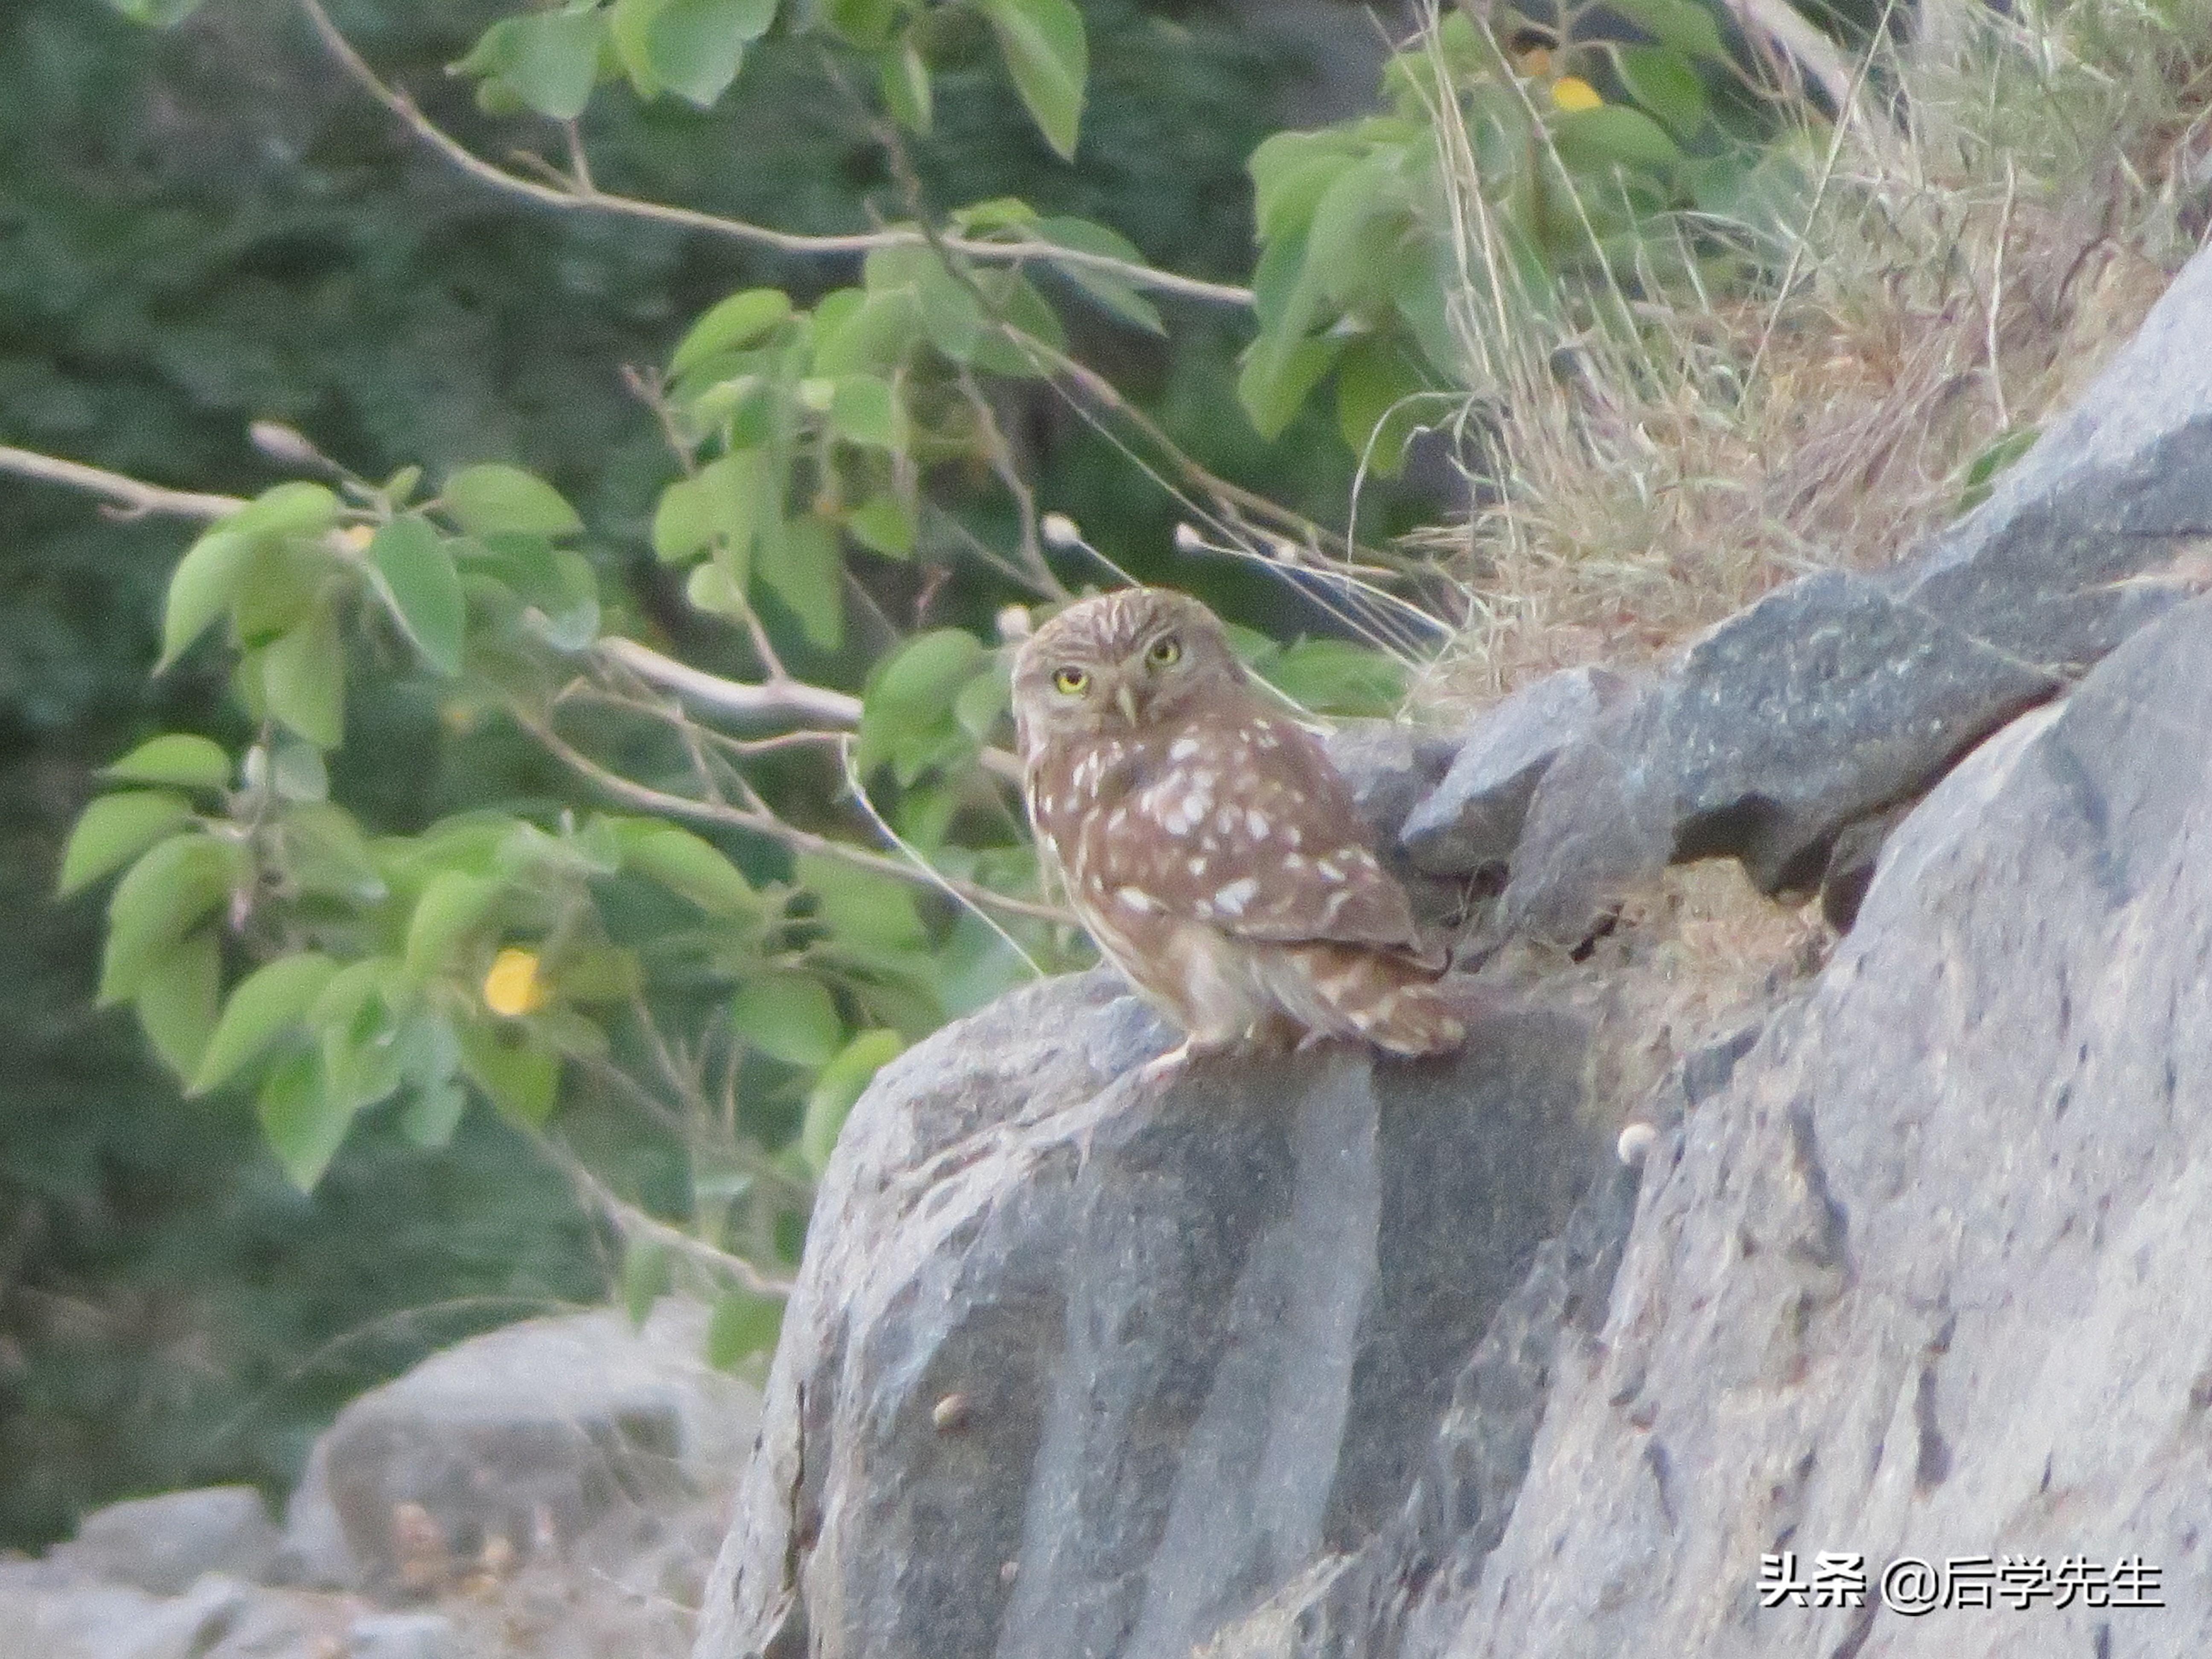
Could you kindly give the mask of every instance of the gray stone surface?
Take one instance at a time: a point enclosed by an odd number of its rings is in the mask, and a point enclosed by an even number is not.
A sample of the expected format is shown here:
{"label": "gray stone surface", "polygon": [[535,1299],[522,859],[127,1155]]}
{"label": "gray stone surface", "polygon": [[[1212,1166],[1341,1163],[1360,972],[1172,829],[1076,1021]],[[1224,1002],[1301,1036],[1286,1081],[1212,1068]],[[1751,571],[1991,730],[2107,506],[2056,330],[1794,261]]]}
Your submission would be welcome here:
{"label": "gray stone surface", "polygon": [[2199,251],[2077,404],[1997,480],[1985,503],[1888,577],[1899,595],[1999,648],[2070,674],[2083,671],[2144,623],[2212,583],[2203,543],[2212,535],[2212,252]]}
{"label": "gray stone surface", "polygon": [[1446,773],[1402,818],[1399,841],[1414,867],[1440,877],[1472,875],[1510,860],[1541,774],[1568,744],[1586,735],[1628,689],[1628,681],[1601,668],[1585,665],[1553,672],[1520,689],[1477,716],[1463,734]]}
{"label": "gray stone surface", "polygon": [[664,1299],[641,1333],[614,1310],[520,1322],[459,1344],[348,1405],[317,1446],[287,1516],[288,1565],[301,1581],[428,1588],[467,1570],[488,1547],[521,1558],[572,1541],[628,1514],[652,1522],[700,1495],[724,1490],[748,1449],[757,1417],[757,1397],[748,1386],[712,1369],[703,1358],[704,1309]]}
{"label": "gray stone surface", "polygon": [[352,1623],[346,1633],[346,1659],[459,1659],[462,1644],[452,1620],[440,1613],[382,1613],[365,1616]]}
{"label": "gray stone surface", "polygon": [[1918,790],[1986,732],[2063,686],[2055,675],[1989,647],[1888,593],[1870,579],[1836,571],[1792,583],[1708,633],[1668,672],[1562,754],[1537,785],[1500,913],[1504,930],[1572,945],[1609,905],[1671,861],[1734,854],[1765,892],[1808,890],[1817,884],[1835,835],[1846,824]]}
{"label": "gray stone surface", "polygon": [[702,1617],[699,1656],[1182,1656],[1330,1550],[1351,1550],[1404,1508],[1452,1400],[1453,1379],[1609,1152],[1610,1137],[1581,1121],[1582,1032],[1560,1015],[1498,1010],[1457,1061],[1378,1066],[1340,1048],[1278,1060],[1202,1063],[1164,1089],[1131,1074],[1168,1036],[1104,972],[1022,991],[928,1040],[886,1069],[856,1109],[823,1182],[809,1254],[770,1379],[762,1435]]}
{"label": "gray stone surface", "polygon": [[1324,738],[1324,747],[1331,762],[1351,788],[1355,806],[1377,840],[1378,848],[1388,849],[1418,801],[1441,781],[1452,762],[1457,745],[1449,737],[1389,720],[1351,720],[1337,724]]}
{"label": "gray stone surface", "polygon": [[181,1596],[162,1598],[131,1587],[92,1582],[28,1583],[17,1575],[0,1572],[0,1651],[12,1659],[206,1659],[240,1620],[256,1592],[239,1580],[210,1575]]}
{"label": "gray stone surface", "polygon": [[[2212,1511],[2212,1291],[2201,1248],[2212,1226],[2212,613],[2203,599],[2133,635],[2060,707],[2028,714],[1974,754],[1893,835],[1853,931],[1803,1003],[1776,1018],[1717,1092],[1650,1155],[1645,1191],[1600,1340],[1566,1351],[1510,1522],[1472,1592],[1455,1598],[1443,1640],[1401,1650],[1468,1659],[1658,1653],[1707,1656],[2202,1655],[2212,1651],[2212,1576],[2203,1560]],[[1863,1553],[1875,1571],[1897,1556],[2141,1557],[2162,1569],[2163,1610],[2086,1607],[1903,1617],[1884,1611],[1760,1607],[1754,1587],[1762,1551]]]}
{"label": "gray stone surface", "polygon": [[[1562,752],[1535,787],[1493,932],[1578,945],[1620,900],[1670,860],[1735,855],[1765,891],[1795,894],[1815,888],[1838,834],[1927,788],[1977,741],[2082,673],[2133,631],[2212,585],[2212,250],[2198,252],[2075,409],[1999,480],[1988,501],[1917,555],[1875,576],[1829,573],[1796,582],[1713,630],[1656,684]],[[1833,891],[1846,918],[1865,863],[1849,861]]]}
{"label": "gray stone surface", "polygon": [[85,1517],[75,1538],[52,1550],[50,1559],[70,1571],[170,1596],[181,1593],[205,1573],[220,1572],[250,1580],[263,1577],[276,1558],[279,1535],[257,1490],[242,1485],[179,1492],[110,1504]]}

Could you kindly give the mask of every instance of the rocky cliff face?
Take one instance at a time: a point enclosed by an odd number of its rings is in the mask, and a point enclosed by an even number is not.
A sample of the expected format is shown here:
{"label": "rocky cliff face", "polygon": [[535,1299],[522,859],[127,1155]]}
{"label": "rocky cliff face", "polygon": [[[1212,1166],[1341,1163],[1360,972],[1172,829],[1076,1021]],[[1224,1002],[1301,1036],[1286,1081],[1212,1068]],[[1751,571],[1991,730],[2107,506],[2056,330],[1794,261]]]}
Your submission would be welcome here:
{"label": "rocky cliff face", "polygon": [[[834,1159],[732,1529],[703,1607],[698,1656],[1262,1656],[2212,1653],[2212,1329],[2200,1242],[2212,1229],[2212,256],[2199,256],[2079,409],[1940,543],[1881,576],[1819,576],[1769,597],[1648,683],[1582,678],[1498,709],[1411,790],[1362,784],[1406,866],[1480,895],[1462,956],[1503,963],[1526,940],[1577,948],[1668,863],[1727,855],[1784,900],[1819,894],[1841,937],[1823,968],[1754,1006],[1637,1099],[1539,977],[1450,1065],[1376,1065],[1349,1054],[1200,1069],[1149,1093],[1130,1074],[1167,1039],[1106,975],[1030,989],[933,1038],[878,1079]],[[1613,1161],[1610,1132],[1625,1112],[1656,1129],[1639,1170]],[[1881,1577],[1898,1558],[1924,1558],[1948,1605],[1915,1615],[1927,1589]]]}

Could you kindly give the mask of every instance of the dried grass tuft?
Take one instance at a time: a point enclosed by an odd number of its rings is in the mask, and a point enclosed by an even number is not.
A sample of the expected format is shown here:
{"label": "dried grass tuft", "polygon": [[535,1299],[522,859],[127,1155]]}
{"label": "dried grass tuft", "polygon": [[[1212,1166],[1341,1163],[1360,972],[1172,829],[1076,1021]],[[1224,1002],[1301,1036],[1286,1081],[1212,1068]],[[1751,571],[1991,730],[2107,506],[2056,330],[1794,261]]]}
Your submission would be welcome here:
{"label": "dried grass tuft", "polygon": [[1580,308],[1501,306],[1486,275],[1500,266],[1465,137],[1440,108],[1468,280],[1454,312],[1474,386],[1463,430],[1479,434],[1497,486],[1466,523],[1422,538],[1456,574],[1468,623],[1419,693],[1431,708],[1479,706],[1546,670],[1591,659],[1630,665],[1659,658],[1780,582],[1812,569],[1886,565],[1958,514],[1974,467],[2060,412],[2139,322],[2212,218],[2212,0],[2025,0],[2007,17],[1972,0],[1923,0],[1913,36],[1878,44],[1857,70],[1858,106],[1839,130],[1809,116],[1796,146],[1817,185],[1814,209],[1786,230],[1765,293],[1727,300],[1668,294],[1624,272],[1593,286]]}

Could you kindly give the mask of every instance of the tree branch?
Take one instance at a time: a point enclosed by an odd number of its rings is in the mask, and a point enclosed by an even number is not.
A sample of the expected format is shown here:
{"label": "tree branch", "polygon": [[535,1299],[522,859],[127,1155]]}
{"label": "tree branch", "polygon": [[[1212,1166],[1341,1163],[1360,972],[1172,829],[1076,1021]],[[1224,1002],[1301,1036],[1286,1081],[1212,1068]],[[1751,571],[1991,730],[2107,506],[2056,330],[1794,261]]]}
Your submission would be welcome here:
{"label": "tree branch", "polygon": [[[603,191],[580,173],[556,185],[520,176],[481,158],[424,115],[410,97],[384,82],[337,28],[318,0],[298,0],[306,16],[326,47],[356,82],[427,144],[465,173],[495,189],[562,210],[594,210],[697,231],[790,254],[851,255],[895,246],[924,245],[927,240],[920,231],[903,229],[828,235],[787,232],[721,216]],[[1107,256],[1039,241],[999,242],[945,236],[944,245],[971,258],[1004,262],[1034,259],[1094,270],[1149,289],[1212,303],[1249,307],[1255,302],[1250,289],[1197,279]]]}
{"label": "tree branch", "polygon": [[512,717],[569,769],[612,798],[644,811],[764,836],[799,852],[824,855],[915,885],[951,892],[964,902],[1056,923],[1073,923],[1073,916],[1056,907],[1019,899],[934,872],[925,875],[903,862],[801,829],[766,811],[698,800],[636,782],[595,762],[561,738],[546,723],[520,708],[512,708]]}
{"label": "tree branch", "polygon": [[5,446],[0,446],[0,471],[104,497],[121,517],[159,514],[208,521],[223,517],[247,505],[242,498],[167,489],[96,467]]}

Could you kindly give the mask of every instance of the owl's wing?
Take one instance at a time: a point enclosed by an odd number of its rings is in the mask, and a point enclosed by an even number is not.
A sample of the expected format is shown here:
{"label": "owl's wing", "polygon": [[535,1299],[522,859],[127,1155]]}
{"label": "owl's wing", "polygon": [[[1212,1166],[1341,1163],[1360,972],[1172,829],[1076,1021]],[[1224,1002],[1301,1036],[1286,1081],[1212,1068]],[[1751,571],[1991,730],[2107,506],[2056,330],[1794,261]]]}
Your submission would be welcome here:
{"label": "owl's wing", "polygon": [[1376,859],[1347,788],[1312,735],[1286,719],[1256,710],[1172,734],[1145,761],[1127,792],[1105,811],[1091,813],[1081,830],[1081,874],[1095,901],[1153,909],[1256,942],[1325,941],[1401,951],[1428,960],[1403,890]]}

